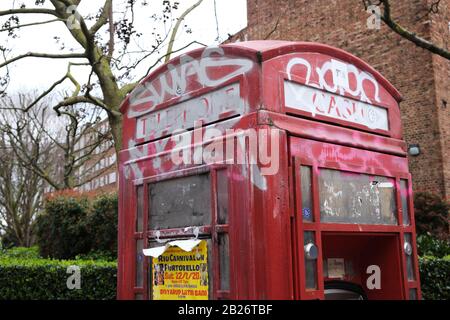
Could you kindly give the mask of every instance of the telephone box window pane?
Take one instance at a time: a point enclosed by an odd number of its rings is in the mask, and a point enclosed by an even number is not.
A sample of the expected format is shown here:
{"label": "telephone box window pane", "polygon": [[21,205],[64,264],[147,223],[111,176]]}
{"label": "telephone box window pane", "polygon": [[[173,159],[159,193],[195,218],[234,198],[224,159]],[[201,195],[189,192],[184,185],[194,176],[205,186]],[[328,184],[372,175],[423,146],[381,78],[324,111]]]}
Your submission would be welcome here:
{"label": "telephone box window pane", "polygon": [[143,287],[143,266],[144,262],[143,247],[143,239],[136,240],[136,287]]}
{"label": "telephone box window pane", "polygon": [[303,221],[312,222],[313,220],[313,213],[312,198],[311,167],[307,166],[301,166],[300,170],[301,172],[301,185],[302,213]]}
{"label": "telephone box window pane", "polygon": [[228,224],[228,188],[227,169],[218,170],[216,175],[217,181],[217,200],[218,220],[218,224]]}
{"label": "telephone box window pane", "polygon": [[397,225],[395,193],[395,180],[390,178],[377,176],[326,169],[321,169],[319,175],[319,192],[321,220],[324,222],[335,223],[376,224],[393,225]]}
{"label": "telephone box window pane", "polygon": [[[305,263],[306,289],[317,289],[317,259],[308,259],[305,254],[305,260],[304,258]],[[315,233],[311,231],[305,231],[304,234],[304,244],[305,246],[310,243],[315,243],[314,235]]]}
{"label": "telephone box window pane", "polygon": [[135,295],[135,300],[143,300],[144,298],[143,294],[139,293],[138,293],[136,294]]}
{"label": "telephone box window pane", "polygon": [[136,231],[138,232],[142,232],[143,230],[143,202],[144,204],[143,197],[143,186],[138,186],[136,191],[137,193],[137,205],[136,224]]}
{"label": "telephone box window pane", "polygon": [[182,227],[207,225],[211,224],[211,193],[210,178],[209,174],[202,174],[198,175],[177,178],[149,184],[149,226],[150,230],[177,228]]}
{"label": "telephone box window pane", "polygon": [[[405,246],[403,249],[405,256],[406,254],[407,269],[408,281],[413,281],[415,280],[414,263],[413,258],[414,254],[412,251],[409,255],[405,253]],[[405,244],[408,243],[411,247],[412,245],[412,237],[410,233],[405,233],[404,236],[404,240]]]}
{"label": "telephone box window pane", "polygon": [[406,180],[402,179],[400,181],[400,191],[402,207],[403,221],[403,225],[410,225],[410,220],[408,206],[408,185]]}
{"label": "telephone box window pane", "polygon": [[413,288],[411,289],[409,289],[409,300],[417,300],[417,289]]}
{"label": "telephone box window pane", "polygon": [[218,236],[219,246],[219,259],[220,265],[219,263],[220,273],[220,290],[230,290],[230,267],[229,244],[229,238],[228,234],[224,233],[220,233]]}

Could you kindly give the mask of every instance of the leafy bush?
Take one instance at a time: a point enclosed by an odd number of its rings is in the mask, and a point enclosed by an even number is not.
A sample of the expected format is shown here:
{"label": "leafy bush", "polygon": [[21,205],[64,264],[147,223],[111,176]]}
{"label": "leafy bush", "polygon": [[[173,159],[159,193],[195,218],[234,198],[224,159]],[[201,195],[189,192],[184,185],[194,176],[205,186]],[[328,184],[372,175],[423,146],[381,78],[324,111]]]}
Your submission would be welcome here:
{"label": "leafy bush", "polygon": [[3,258],[7,258],[28,259],[32,259],[39,258],[39,248],[36,246],[32,247],[15,247],[5,250],[0,251],[0,259]]}
{"label": "leafy bush", "polygon": [[448,240],[449,234],[449,224],[448,220],[450,207],[449,203],[434,194],[428,193],[415,193],[414,198],[415,217],[417,233],[420,234],[427,234],[427,233],[444,240]]}
{"label": "leafy bush", "polygon": [[117,253],[117,195],[103,195],[93,198],[85,195],[64,193],[54,196],[46,201],[44,213],[37,218],[37,242],[40,248],[40,252],[43,257],[47,257],[59,259],[72,259],[78,256],[83,256],[93,252],[101,251],[106,252],[111,252],[110,256],[116,257]]}
{"label": "leafy bush", "polygon": [[43,257],[50,257],[60,259],[67,259],[75,257],[78,253],[86,253],[90,251],[89,240],[89,235],[85,226],[86,214],[89,204],[87,198],[63,197],[56,197],[50,201],[47,201],[45,205],[45,214],[41,215],[37,218],[37,241],[40,248],[40,252]]}
{"label": "leafy bush", "polygon": [[417,236],[417,240],[418,254],[421,256],[432,256],[436,257],[441,258],[445,256],[450,255],[450,245],[448,241],[442,240],[435,238],[429,234],[422,234]]}
{"label": "leafy bush", "polygon": [[9,248],[20,245],[19,244],[19,241],[17,237],[11,230],[12,229],[8,229],[4,234],[0,234],[0,247],[5,248]]}
{"label": "leafy bush", "polygon": [[450,300],[450,256],[439,258],[426,256],[419,258],[419,263],[421,286],[423,298],[427,300]]}
{"label": "leafy bush", "polygon": [[117,257],[117,243],[118,201],[117,194],[106,194],[95,198],[92,204],[92,208],[88,215],[87,224],[88,231],[91,236],[92,241],[91,246],[91,250],[102,253],[104,255],[110,252],[109,256]]}
{"label": "leafy bush", "polygon": [[114,253],[110,251],[91,251],[90,253],[77,255],[75,258],[77,260],[95,260],[112,261],[116,261],[117,257],[118,256]]}
{"label": "leafy bush", "polygon": [[[115,262],[81,260],[71,261],[63,261],[44,259],[8,257],[0,254],[0,299],[37,299],[41,300],[58,299],[115,299],[116,295],[116,278],[117,268]],[[80,267],[81,282],[80,289],[67,289],[67,281],[72,273],[67,273],[67,268],[74,265]]]}

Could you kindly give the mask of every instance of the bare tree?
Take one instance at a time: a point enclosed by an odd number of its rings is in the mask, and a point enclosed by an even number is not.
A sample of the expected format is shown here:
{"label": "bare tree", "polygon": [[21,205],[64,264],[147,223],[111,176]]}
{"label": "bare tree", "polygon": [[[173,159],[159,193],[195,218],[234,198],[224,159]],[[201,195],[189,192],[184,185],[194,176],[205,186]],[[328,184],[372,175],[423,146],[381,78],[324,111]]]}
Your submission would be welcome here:
{"label": "bare tree", "polygon": [[104,125],[101,117],[103,109],[67,106],[58,110],[62,118],[55,122],[57,114],[49,107],[50,99],[43,99],[25,114],[22,109],[37,99],[33,95],[19,94],[18,96],[5,98],[0,102],[0,106],[5,111],[0,114],[0,133],[7,138],[8,144],[14,154],[14,159],[17,164],[29,170],[42,179],[55,190],[70,189],[79,187],[89,182],[108,171],[114,163],[99,170],[94,170],[98,160],[102,159],[112,146],[113,142],[109,127]]}
{"label": "bare tree", "polygon": [[[43,180],[31,170],[21,166],[5,132],[0,132],[0,231],[14,239],[19,246],[29,246],[33,244],[34,240],[34,235],[35,217],[41,207],[42,195],[44,189]],[[32,143],[32,137],[27,135],[24,139],[28,140],[27,149],[30,154],[36,154],[38,146]],[[51,159],[41,157],[40,161],[44,162]]]}
{"label": "bare tree", "polygon": [[[122,0],[119,11],[119,5],[113,6],[113,0],[105,0],[102,7],[95,16],[91,15],[81,16],[77,10],[82,0],[37,0],[30,6],[21,5],[4,11],[0,11],[0,17],[7,17],[2,26],[0,32],[7,32],[10,37],[17,36],[17,30],[50,23],[67,30],[82,50],[68,50],[61,42],[61,52],[42,53],[38,52],[29,52],[9,57],[10,52],[8,48],[0,47],[4,60],[0,65],[4,72],[0,85],[7,86],[10,74],[9,65],[14,62],[30,57],[45,59],[61,59],[68,60],[68,68],[61,78],[52,85],[27,106],[23,110],[29,111],[44,97],[50,93],[59,85],[68,79],[74,85],[74,92],[61,100],[53,107],[58,113],[62,108],[81,104],[97,106],[106,112],[117,152],[121,149],[121,140],[122,118],[119,108],[120,104],[123,100],[151,70],[157,63],[151,64],[142,75],[132,78],[131,73],[140,64],[149,64],[149,59],[160,52],[170,38],[169,49],[165,54],[160,56],[157,62],[186,47],[192,45],[194,41],[181,48],[174,50],[172,46],[175,35],[179,30],[179,25],[186,15],[203,1],[199,0],[181,16],[175,29],[172,25],[177,19],[173,16],[173,12],[178,9],[179,3],[166,0],[162,1],[164,8],[160,14],[152,16],[154,26],[158,23],[164,23],[166,31],[162,34],[158,32],[156,27],[149,26],[145,28],[154,34],[154,43],[145,48],[138,45],[138,50],[130,50],[130,43],[138,43],[138,39],[143,33],[135,29],[134,20],[137,0]],[[81,83],[73,76],[72,69],[78,66],[88,66],[91,70],[87,83]],[[21,16],[32,14],[50,18],[47,20],[24,24],[20,22]],[[143,0],[139,3],[144,8],[149,5],[149,1]],[[56,41],[62,41],[57,36]],[[186,27],[185,32],[191,31]],[[113,21],[113,12],[115,16]]]}
{"label": "bare tree", "polygon": [[[363,0],[364,7],[367,9],[371,6],[377,6],[382,8],[380,19],[392,30],[404,38],[410,41],[416,45],[433,53],[441,56],[445,58],[450,60],[450,51],[431,42],[413,32],[410,31],[405,28],[396,21],[391,12],[392,10],[391,4],[389,0]],[[439,6],[442,0],[434,0],[430,5],[427,14],[435,13],[439,13]]]}

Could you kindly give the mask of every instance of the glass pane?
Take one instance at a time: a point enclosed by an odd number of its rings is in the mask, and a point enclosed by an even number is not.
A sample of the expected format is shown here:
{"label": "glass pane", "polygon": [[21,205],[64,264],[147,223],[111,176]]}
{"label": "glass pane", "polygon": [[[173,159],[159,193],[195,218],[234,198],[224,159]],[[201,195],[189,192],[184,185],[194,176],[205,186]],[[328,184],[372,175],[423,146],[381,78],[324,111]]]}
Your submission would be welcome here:
{"label": "glass pane", "polygon": [[211,193],[210,178],[209,174],[202,174],[200,175],[190,176],[158,182],[149,185],[149,228],[152,230],[207,225],[211,224]]}
{"label": "glass pane", "polygon": [[229,245],[229,239],[228,234],[222,233],[218,235],[219,247],[219,260],[220,266],[219,264],[220,272],[220,290],[230,290],[230,268]]}
{"label": "glass pane", "polygon": [[319,175],[319,192],[321,220],[324,222],[343,223],[384,224],[397,225],[394,179],[384,177],[326,169],[321,169]]}
{"label": "glass pane", "polygon": [[[306,258],[306,255],[305,257],[305,268],[306,284],[306,288],[309,289],[317,289],[317,259],[311,260]],[[304,234],[304,245],[306,245],[310,243],[315,243],[314,236],[314,232],[310,231],[305,231]]]}
{"label": "glass pane", "polygon": [[[410,281],[414,281],[415,280],[414,263],[413,257],[414,255],[412,251],[410,255],[409,255],[405,253],[405,248],[403,248],[404,250],[404,254],[406,255],[407,267],[408,280]],[[405,233],[404,236],[404,241],[412,246],[412,237],[410,233]]]}
{"label": "glass pane", "polygon": [[413,289],[409,289],[409,300],[417,300],[417,289],[411,288]]}
{"label": "glass pane", "polygon": [[408,206],[408,188],[407,181],[402,179],[401,181],[400,179],[400,192],[402,207],[403,221],[403,225],[410,225],[410,220]]}
{"label": "glass pane", "polygon": [[301,188],[302,210],[302,216],[304,221],[312,222],[313,220],[312,193],[311,172],[311,167],[307,166],[301,166],[300,170],[301,172]]}
{"label": "glass pane", "polygon": [[322,262],[322,266],[323,276],[324,278],[328,278],[328,266],[327,259],[323,259]]}
{"label": "glass pane", "polygon": [[139,293],[138,293],[136,294],[135,295],[135,300],[143,300],[144,298],[143,294]]}
{"label": "glass pane", "polygon": [[140,239],[136,241],[136,281],[135,286],[138,287],[143,287],[143,266],[144,262],[143,247],[144,249],[143,243],[144,239]]}
{"label": "glass pane", "polygon": [[217,201],[218,221],[219,224],[228,224],[228,187],[227,170],[226,169],[222,170],[217,170]]}
{"label": "glass pane", "polygon": [[144,203],[143,194],[143,187],[142,185],[137,187],[137,205],[136,224],[136,231],[138,232],[142,232],[143,230],[143,201]]}

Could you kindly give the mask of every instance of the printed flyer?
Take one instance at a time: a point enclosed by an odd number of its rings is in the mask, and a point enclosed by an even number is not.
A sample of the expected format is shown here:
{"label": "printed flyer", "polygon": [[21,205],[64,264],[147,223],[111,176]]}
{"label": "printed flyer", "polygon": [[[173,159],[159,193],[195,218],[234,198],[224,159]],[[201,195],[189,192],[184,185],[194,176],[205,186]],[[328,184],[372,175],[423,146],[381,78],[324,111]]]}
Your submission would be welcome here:
{"label": "printed flyer", "polygon": [[208,300],[208,276],[207,253],[207,242],[203,240],[190,251],[185,251],[177,246],[171,246],[161,255],[152,259],[153,300]]}

